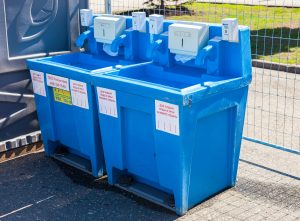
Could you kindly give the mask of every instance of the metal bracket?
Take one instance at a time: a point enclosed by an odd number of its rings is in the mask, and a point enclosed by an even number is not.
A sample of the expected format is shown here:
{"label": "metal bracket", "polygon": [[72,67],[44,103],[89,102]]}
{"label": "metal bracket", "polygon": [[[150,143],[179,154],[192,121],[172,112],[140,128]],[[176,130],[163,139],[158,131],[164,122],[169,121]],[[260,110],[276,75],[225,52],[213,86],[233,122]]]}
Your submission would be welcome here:
{"label": "metal bracket", "polygon": [[108,14],[112,14],[111,0],[105,0],[105,13]]}
{"label": "metal bracket", "polygon": [[192,96],[190,95],[186,95],[188,96],[184,96],[183,99],[183,106],[191,106],[192,102]]}

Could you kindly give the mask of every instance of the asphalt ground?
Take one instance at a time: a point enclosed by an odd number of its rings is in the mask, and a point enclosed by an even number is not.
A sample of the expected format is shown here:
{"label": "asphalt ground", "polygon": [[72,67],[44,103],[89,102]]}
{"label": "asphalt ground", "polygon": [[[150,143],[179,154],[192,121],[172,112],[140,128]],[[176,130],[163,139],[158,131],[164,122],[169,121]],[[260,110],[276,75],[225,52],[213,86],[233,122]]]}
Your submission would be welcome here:
{"label": "asphalt ground", "polygon": [[133,195],[108,185],[106,179],[95,179],[89,175],[65,165],[62,163],[45,156],[43,152],[29,155],[9,161],[0,164],[0,220],[4,221],[61,220],[107,220],[111,221],[126,220],[190,220],[300,220],[300,170],[299,166],[300,160],[299,155],[292,154],[250,142],[244,141],[242,146],[241,159],[239,164],[238,181],[236,187],[232,188],[209,199],[190,210],[186,215],[179,217],[172,212]]}

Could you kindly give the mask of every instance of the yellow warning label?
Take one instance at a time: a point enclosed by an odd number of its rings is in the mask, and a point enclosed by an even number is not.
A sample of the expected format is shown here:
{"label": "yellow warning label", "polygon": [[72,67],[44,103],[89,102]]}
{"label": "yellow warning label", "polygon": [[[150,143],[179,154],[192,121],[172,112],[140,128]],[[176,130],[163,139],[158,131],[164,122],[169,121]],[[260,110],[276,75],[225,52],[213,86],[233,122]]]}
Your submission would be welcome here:
{"label": "yellow warning label", "polygon": [[72,105],[72,101],[70,92],[68,91],[56,88],[53,88],[54,99],[55,101],[70,105]]}

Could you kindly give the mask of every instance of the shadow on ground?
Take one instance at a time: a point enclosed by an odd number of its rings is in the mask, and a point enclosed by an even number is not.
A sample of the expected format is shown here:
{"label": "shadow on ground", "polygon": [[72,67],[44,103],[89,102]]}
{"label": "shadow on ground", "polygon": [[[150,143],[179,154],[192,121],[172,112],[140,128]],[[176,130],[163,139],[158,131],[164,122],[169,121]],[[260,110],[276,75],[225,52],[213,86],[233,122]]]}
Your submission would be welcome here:
{"label": "shadow on ground", "polygon": [[106,179],[96,179],[84,173],[44,156],[44,152],[28,156],[0,164],[0,197],[1,201],[0,216],[0,221],[15,220],[79,220],[163,220],[170,221],[178,218],[175,214],[171,212],[142,199],[107,185]]}

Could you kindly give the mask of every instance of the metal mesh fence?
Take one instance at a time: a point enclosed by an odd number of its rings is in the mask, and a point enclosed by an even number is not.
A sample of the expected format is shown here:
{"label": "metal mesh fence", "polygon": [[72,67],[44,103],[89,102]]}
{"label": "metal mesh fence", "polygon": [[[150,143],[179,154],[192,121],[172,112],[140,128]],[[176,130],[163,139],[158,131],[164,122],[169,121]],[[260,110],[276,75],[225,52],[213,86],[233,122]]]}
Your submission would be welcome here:
{"label": "metal mesh fence", "polygon": [[148,14],[162,14],[168,19],[220,23],[223,18],[230,17],[234,17],[238,18],[240,24],[250,26],[251,30],[251,42],[252,58],[254,62],[253,75],[253,80],[250,87],[244,132],[244,136],[253,140],[281,148],[300,153],[300,66],[299,62],[300,58],[300,0],[270,0],[266,1],[256,0],[211,0],[201,1],[179,0],[175,1],[151,0],[90,0],[90,7],[97,13],[105,13],[105,7],[109,7],[114,14],[130,15],[132,11],[144,11]]}

